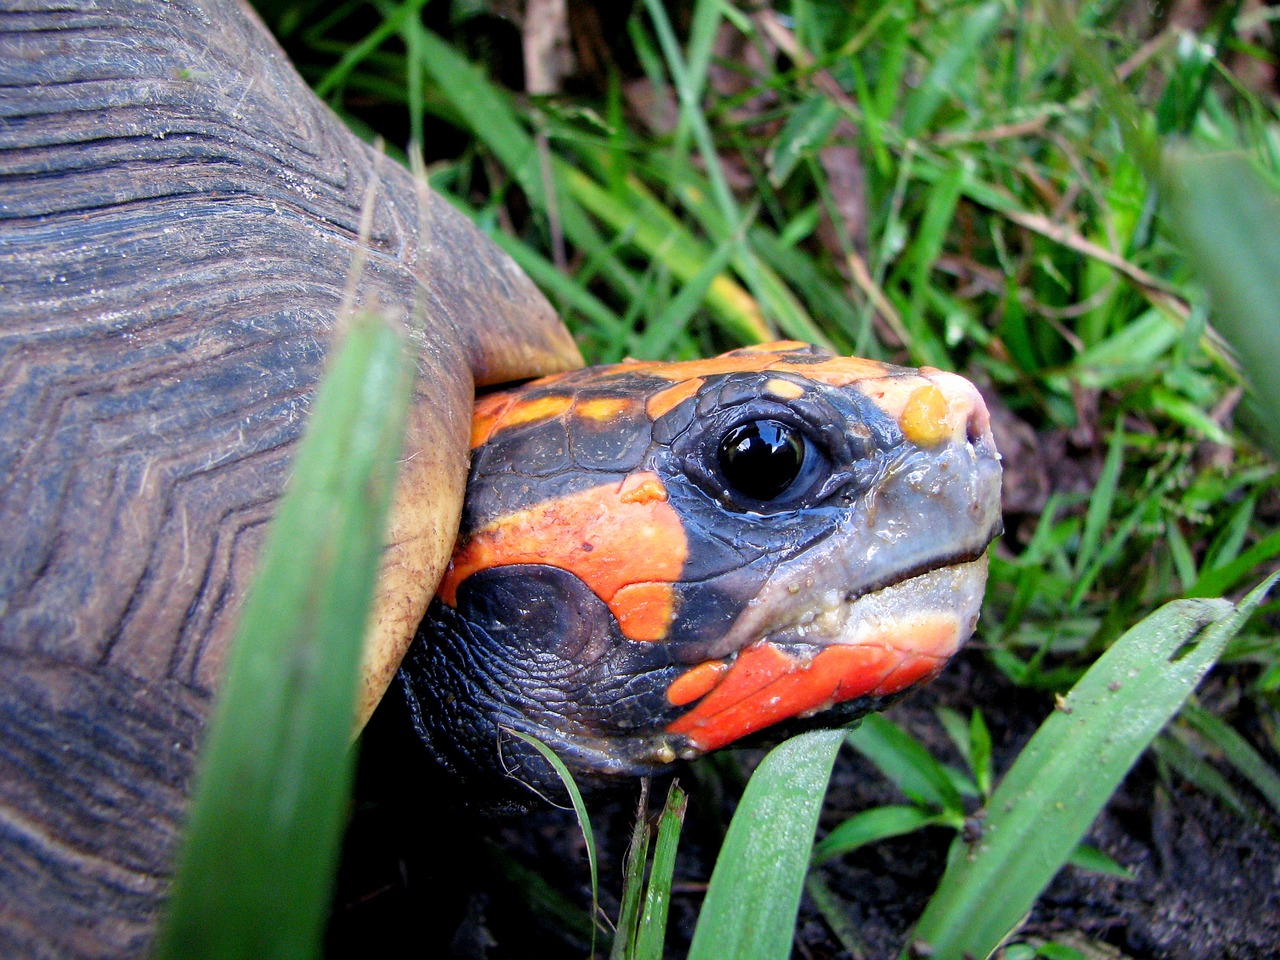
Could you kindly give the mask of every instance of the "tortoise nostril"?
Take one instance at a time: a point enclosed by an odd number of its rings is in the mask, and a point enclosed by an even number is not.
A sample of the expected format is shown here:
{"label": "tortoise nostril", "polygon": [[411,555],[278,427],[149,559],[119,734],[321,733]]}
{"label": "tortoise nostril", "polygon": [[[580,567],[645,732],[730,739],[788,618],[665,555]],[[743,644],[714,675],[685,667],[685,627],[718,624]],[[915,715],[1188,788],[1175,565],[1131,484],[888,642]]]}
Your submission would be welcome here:
{"label": "tortoise nostril", "polygon": [[968,413],[966,424],[966,435],[969,443],[976,447],[981,447],[985,445],[994,449],[994,445],[992,437],[990,415],[985,403],[980,395],[977,395],[975,389],[975,400]]}

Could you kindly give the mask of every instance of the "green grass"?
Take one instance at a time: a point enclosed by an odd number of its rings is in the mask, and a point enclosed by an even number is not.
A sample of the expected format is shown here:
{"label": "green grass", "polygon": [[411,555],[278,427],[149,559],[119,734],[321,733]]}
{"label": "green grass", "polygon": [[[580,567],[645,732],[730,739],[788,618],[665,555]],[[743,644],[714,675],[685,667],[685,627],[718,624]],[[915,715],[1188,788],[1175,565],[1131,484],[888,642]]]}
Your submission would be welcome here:
{"label": "green grass", "polygon": [[[637,3],[602,73],[583,96],[529,97],[512,88],[511,28],[476,3],[325,2],[273,6],[264,12],[318,90],[360,131],[403,157],[425,147],[431,183],[497,239],[552,297],[591,360],[687,358],[781,335],[816,341],[846,352],[957,369],[982,382],[1044,445],[1006,463],[1028,488],[1041,461],[1075,477],[1023,506],[993,556],[987,604],[977,638],[990,668],[1026,690],[1088,699],[1133,634],[1159,647],[1231,609],[1215,602],[1165,608],[1173,600],[1240,596],[1277,565],[1276,426],[1276,311],[1280,290],[1274,229],[1280,207],[1280,131],[1275,98],[1249,79],[1251,67],[1275,59],[1264,23],[1225,3],[1198,35],[1150,19],[1146,4],[791,2],[782,18],[706,0]],[[1272,600],[1230,640],[1219,631],[1174,662],[1190,680],[1161,702],[1071,823],[1045,821],[1064,773],[1039,774],[1011,810],[1054,846],[1037,861],[1054,869],[1074,851],[1094,811],[1212,663],[1220,660],[1237,696],[1269,735],[1249,741],[1207,700],[1191,707],[1155,742],[1160,775],[1208,792],[1227,810],[1278,828],[1280,665]],[[990,817],[1046,752],[1026,752],[1009,771],[994,769],[982,719],[941,716],[969,769],[952,769],[875,722],[853,735],[908,801],[863,813],[819,842],[819,860],[931,823],[956,829],[955,867],[969,814],[984,800]],[[948,927],[987,886],[969,867],[949,869],[920,934],[945,945]],[[812,832],[809,809],[785,831],[803,852],[785,894],[759,892],[779,907],[760,956],[784,955]],[[733,908],[748,902],[751,864],[734,860],[735,839],[715,871]],[[658,955],[636,891],[622,928],[635,956]],[[1049,876],[1027,879],[1017,850],[995,870],[1033,889]],[[1076,709],[1051,715],[1044,727],[1109,722]],[[813,746],[805,770],[820,795],[827,754]],[[670,850],[648,880],[670,895]],[[953,941],[980,956],[999,935],[988,929],[980,943]],[[809,889],[825,913],[821,872],[814,872]]]}
{"label": "green grass", "polygon": [[379,564],[412,378],[406,340],[398,327],[375,315],[358,315],[349,319],[315,400],[307,433],[295,459],[293,476],[273,522],[259,572],[244,607],[208,737],[157,956],[161,958],[305,958],[318,954],[349,797],[357,669]]}

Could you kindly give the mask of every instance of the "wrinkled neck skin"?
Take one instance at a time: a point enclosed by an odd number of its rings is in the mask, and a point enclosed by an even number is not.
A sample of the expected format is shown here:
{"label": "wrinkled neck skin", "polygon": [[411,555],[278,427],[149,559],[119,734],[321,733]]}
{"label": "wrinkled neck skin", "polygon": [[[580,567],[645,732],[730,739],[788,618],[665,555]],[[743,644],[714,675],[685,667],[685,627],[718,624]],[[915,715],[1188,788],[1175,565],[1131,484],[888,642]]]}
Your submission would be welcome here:
{"label": "wrinkled neck skin", "polygon": [[[557,788],[554,771],[514,730],[540,740],[588,783],[649,774],[730,744],[780,739],[802,728],[848,724],[936,675],[976,626],[986,577],[986,548],[999,529],[999,465],[981,400],[972,386],[954,375],[848,360],[784,345],[770,353],[747,351],[700,364],[624,365],[550,378],[480,404],[467,505],[455,558],[399,676],[415,728],[441,764],[488,793],[515,798]],[[744,423],[780,425],[798,440],[791,484],[768,500],[753,499],[763,487],[725,456],[726,438]]]}

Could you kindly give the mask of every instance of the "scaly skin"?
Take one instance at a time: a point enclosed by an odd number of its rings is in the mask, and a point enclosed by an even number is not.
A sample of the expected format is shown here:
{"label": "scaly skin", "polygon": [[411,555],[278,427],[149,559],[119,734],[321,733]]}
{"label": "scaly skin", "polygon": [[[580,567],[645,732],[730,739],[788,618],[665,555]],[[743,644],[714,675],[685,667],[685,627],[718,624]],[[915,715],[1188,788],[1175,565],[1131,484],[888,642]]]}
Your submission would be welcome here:
{"label": "scaly skin", "polygon": [[[554,748],[575,773],[590,778],[649,773],[789,720],[786,728],[849,722],[936,675],[975,628],[986,575],[985,549],[999,530],[1000,469],[985,407],[973,386],[955,375],[832,356],[803,344],[779,343],[685,364],[626,363],[562,374],[481,399],[474,416],[472,469],[459,541],[437,596],[400,673],[415,725],[434,753],[464,778],[496,772],[544,786],[550,769],[506,729],[526,731]],[[752,451],[781,450],[752,460],[736,444],[746,434]]]}

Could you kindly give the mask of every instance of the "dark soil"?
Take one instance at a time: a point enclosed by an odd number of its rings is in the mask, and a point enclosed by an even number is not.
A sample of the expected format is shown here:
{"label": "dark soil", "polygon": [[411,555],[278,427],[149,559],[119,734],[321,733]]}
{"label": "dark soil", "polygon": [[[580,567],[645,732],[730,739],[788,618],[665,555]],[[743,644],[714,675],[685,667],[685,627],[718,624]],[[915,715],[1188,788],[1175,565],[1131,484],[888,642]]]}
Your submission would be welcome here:
{"label": "dark soil", "polygon": [[[517,819],[487,820],[464,813],[411,736],[391,697],[365,736],[354,812],[330,932],[330,957],[367,956],[411,942],[425,956],[467,958],[585,957],[589,952],[590,893],[584,843],[571,812],[548,808]],[[1066,867],[1053,882],[1021,928],[1021,937],[1084,944],[1096,955],[1140,960],[1263,960],[1280,957],[1280,845],[1274,832],[1242,818],[1175,777],[1162,782],[1152,761],[1137,765],[1086,838],[1133,872],[1127,881]],[[845,950],[807,897],[801,908],[794,957],[894,959],[939,878],[951,836],[947,830],[931,829],[864,849],[821,867],[825,884],[838,897],[862,945],[858,954]],[[962,655],[937,682],[890,713],[944,759],[951,749],[931,710],[943,702],[963,711],[980,704],[993,734],[998,771],[1006,767],[1051,707],[1051,697],[1010,686],[975,652]],[[757,753],[745,751],[714,757],[680,773],[691,796],[677,867],[668,956],[683,957],[733,801]],[[605,916],[616,917],[621,865],[635,813],[635,790],[589,797],[600,857],[601,907]],[[902,799],[871,765],[848,749],[838,759],[819,832],[860,809]],[[666,785],[654,784],[653,795],[660,800]]]}

